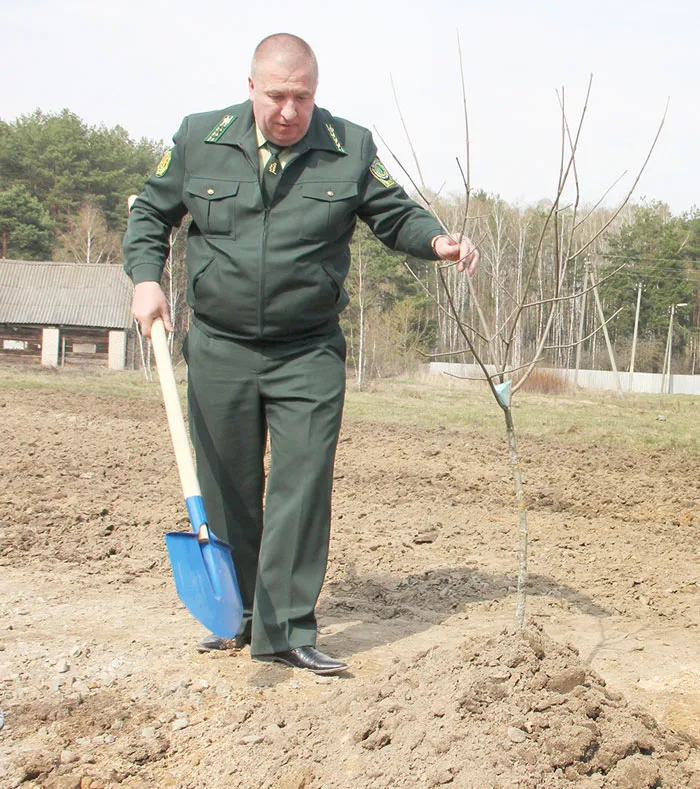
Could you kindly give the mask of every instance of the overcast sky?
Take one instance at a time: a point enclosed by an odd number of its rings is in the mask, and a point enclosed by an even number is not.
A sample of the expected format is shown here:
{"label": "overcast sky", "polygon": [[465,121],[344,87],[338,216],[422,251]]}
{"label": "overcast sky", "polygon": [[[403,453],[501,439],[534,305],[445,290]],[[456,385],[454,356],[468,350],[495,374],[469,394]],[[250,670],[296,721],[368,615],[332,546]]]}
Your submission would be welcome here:
{"label": "overcast sky", "polygon": [[[0,49],[3,75],[0,85],[0,118],[9,121],[38,107],[47,112],[68,108],[90,124],[123,125],[132,136],[169,140],[185,114],[223,107],[246,99],[250,58],[257,41],[273,32],[292,32],[306,39],[316,51],[321,68],[317,103],[342,116],[377,130],[407,166],[412,163],[392,94],[391,75],[429,187],[457,191],[461,182],[454,157],[464,158],[464,125],[456,41],[458,30],[462,43],[470,125],[472,185],[524,204],[554,195],[559,163],[560,113],[556,91],[563,87],[572,123],[581,107],[589,77],[593,73],[593,88],[578,160],[582,197],[594,202],[625,169],[630,173],[607,202],[611,204],[629,187],[651,144],[668,98],[670,110],[658,145],[635,195],[667,202],[676,214],[700,205],[700,46],[700,2],[696,0],[590,0],[580,3],[545,0],[409,0],[283,3],[279,1],[195,3],[179,0],[0,0]],[[406,186],[408,182],[378,139],[386,167]]]}

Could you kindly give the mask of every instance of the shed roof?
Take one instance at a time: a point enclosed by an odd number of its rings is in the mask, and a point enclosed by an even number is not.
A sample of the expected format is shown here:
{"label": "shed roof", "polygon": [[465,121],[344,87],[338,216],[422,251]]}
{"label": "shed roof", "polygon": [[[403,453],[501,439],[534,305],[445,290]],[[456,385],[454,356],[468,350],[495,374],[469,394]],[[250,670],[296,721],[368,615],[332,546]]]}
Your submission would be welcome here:
{"label": "shed roof", "polygon": [[130,309],[133,287],[130,280],[119,265],[65,263],[4,260],[0,262],[0,324],[35,324],[45,326],[78,326],[117,329],[127,329],[133,324]]}

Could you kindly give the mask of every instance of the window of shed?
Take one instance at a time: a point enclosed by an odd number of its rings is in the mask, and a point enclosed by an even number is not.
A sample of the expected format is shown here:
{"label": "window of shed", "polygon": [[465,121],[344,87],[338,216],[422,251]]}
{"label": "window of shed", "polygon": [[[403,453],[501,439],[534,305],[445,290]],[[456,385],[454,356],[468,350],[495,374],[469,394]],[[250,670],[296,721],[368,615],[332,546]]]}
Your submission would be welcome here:
{"label": "window of shed", "polygon": [[9,339],[3,339],[3,349],[6,350],[19,350],[17,351],[27,350],[28,346],[28,342],[19,340]]}
{"label": "window of shed", "polygon": [[97,350],[96,344],[92,343],[73,343],[73,353],[82,354],[95,354]]}

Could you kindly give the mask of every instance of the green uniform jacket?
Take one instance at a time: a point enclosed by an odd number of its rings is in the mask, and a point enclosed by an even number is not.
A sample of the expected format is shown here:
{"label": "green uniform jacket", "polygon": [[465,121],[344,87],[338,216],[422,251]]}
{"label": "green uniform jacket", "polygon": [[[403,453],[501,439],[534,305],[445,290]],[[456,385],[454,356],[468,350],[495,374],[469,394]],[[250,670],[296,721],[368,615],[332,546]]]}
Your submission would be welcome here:
{"label": "green uniform jacket", "polygon": [[187,116],[174,137],[174,144],[134,203],[124,243],[125,269],[135,283],[159,280],[169,249],[169,233],[189,211],[193,220],[189,228],[187,250],[188,287],[187,300],[204,329],[215,335],[250,341],[292,339],[324,333],[337,323],[339,314],[349,302],[343,285],[350,265],[349,245],[358,216],[385,245],[423,259],[435,259],[430,240],[443,231],[437,221],[396,185],[376,157],[377,150],[369,131],[316,107],[306,136],[293,146],[270,206],[265,208],[259,180],[258,148],[251,101],[224,110]]}

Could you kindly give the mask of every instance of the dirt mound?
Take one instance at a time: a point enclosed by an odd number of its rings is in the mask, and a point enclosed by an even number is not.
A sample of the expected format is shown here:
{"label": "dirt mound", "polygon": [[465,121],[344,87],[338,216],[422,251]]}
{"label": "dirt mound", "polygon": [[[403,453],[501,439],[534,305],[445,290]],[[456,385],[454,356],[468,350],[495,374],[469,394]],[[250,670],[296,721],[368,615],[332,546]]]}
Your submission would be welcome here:
{"label": "dirt mound", "polygon": [[222,684],[175,682],[157,702],[132,699],[130,705],[116,692],[77,695],[58,706],[36,703],[10,710],[14,721],[13,737],[24,738],[37,723],[51,729],[56,739],[73,741],[52,762],[44,751],[25,753],[13,763],[11,785],[34,781],[46,789],[113,785],[159,786],[157,768],[180,762],[187,753],[192,768],[173,785],[184,787],[268,787],[272,789],[441,786],[542,788],[575,785],[586,789],[700,786],[685,763],[694,748],[689,739],[662,729],[650,715],[629,705],[621,695],[607,689],[604,681],[581,662],[573,648],[557,644],[536,627],[504,631],[496,637],[469,639],[453,646],[436,646],[396,662],[371,677],[317,678],[274,666],[262,668],[257,683],[265,698],[236,699]]}
{"label": "dirt mound", "polygon": [[659,786],[678,787],[689,785],[690,775],[682,766],[693,747],[686,739],[661,730],[650,716],[630,708],[620,695],[606,690],[604,681],[585,667],[572,650],[557,644],[535,628],[524,631],[506,631],[494,638],[469,640],[452,647],[434,647],[367,680],[348,679],[336,682],[333,690],[300,706],[294,703],[258,706],[243,723],[230,727],[223,738],[216,732],[207,762],[220,767],[235,752],[235,769],[224,777],[203,766],[194,773],[191,786],[397,787],[453,785],[464,787],[544,787],[576,784],[587,787],[619,786],[634,789]]}

